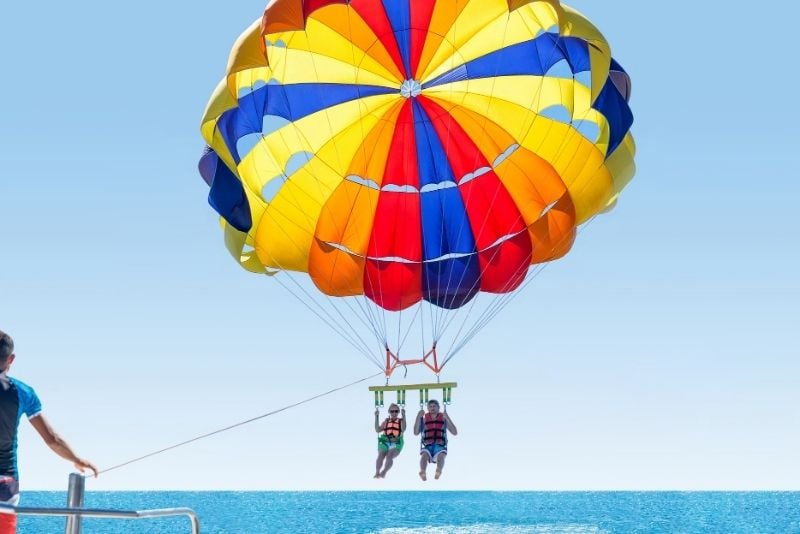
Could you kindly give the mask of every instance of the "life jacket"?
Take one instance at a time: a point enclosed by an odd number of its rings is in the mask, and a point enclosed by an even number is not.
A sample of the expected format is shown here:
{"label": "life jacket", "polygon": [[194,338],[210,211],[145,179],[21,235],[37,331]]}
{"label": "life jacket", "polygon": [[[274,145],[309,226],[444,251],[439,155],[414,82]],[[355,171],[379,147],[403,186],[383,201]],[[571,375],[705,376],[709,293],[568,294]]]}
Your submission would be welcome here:
{"label": "life jacket", "polygon": [[446,421],[443,413],[439,413],[436,418],[433,418],[430,413],[425,413],[423,421],[423,432],[422,441],[423,445],[430,445],[434,444],[439,445],[446,445]]}
{"label": "life jacket", "polygon": [[387,418],[384,425],[384,435],[385,435],[391,438],[397,438],[401,436],[402,432],[401,419],[399,418],[393,421],[389,418]]}

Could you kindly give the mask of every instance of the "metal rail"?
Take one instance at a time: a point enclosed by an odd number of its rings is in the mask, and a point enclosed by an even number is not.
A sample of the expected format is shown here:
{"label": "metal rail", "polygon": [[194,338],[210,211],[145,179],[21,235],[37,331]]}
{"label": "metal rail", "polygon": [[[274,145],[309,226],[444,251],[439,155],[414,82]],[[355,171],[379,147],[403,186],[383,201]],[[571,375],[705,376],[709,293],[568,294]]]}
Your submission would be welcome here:
{"label": "metal rail", "polygon": [[200,525],[198,517],[193,510],[186,508],[180,508],[158,509],[138,511],[127,511],[103,509],[69,508],[27,507],[18,507],[0,503],[0,513],[31,516],[53,516],[73,518],[87,517],[121,519],[140,519],[187,516],[191,522],[191,534],[200,534]]}
{"label": "metal rail", "polygon": [[85,517],[119,519],[142,519],[187,516],[191,522],[191,534],[200,534],[200,522],[194,511],[188,508],[175,508],[134,511],[103,509],[87,509],[83,507],[85,492],[85,478],[78,473],[70,474],[67,497],[67,507],[63,508],[43,507],[21,507],[0,503],[0,514],[36,516],[45,516],[66,517],[65,534],[81,534],[82,524],[81,519]]}
{"label": "metal rail", "polygon": [[[85,490],[85,477],[77,473],[72,473],[69,477],[67,499],[66,507],[75,509],[78,508],[83,508],[84,504]],[[65,530],[65,534],[81,534],[81,516],[67,516]]]}

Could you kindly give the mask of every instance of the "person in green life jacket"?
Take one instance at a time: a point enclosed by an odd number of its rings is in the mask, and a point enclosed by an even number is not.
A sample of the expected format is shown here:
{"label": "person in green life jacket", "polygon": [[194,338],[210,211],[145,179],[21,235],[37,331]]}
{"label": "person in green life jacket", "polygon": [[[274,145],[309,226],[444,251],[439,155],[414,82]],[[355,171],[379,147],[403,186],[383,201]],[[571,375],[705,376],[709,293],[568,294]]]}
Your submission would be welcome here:
{"label": "person in green life jacket", "polygon": [[[395,458],[401,453],[403,446],[403,434],[406,430],[405,409],[401,410],[397,404],[391,404],[389,407],[389,417],[385,419],[382,423],[379,423],[380,412],[377,406],[375,412],[375,431],[379,433],[378,440],[378,456],[376,462],[376,469],[374,479],[384,478],[386,474],[391,468]],[[402,417],[397,416],[402,413]]]}
{"label": "person in green life jacket", "polygon": [[414,428],[414,435],[422,435],[421,441],[420,466],[419,476],[423,481],[427,480],[427,464],[436,463],[435,479],[439,479],[443,470],[447,453],[447,435],[449,431],[453,436],[458,434],[457,428],[445,410],[441,413],[438,400],[432,399],[427,403],[428,413],[421,409],[417,415]]}

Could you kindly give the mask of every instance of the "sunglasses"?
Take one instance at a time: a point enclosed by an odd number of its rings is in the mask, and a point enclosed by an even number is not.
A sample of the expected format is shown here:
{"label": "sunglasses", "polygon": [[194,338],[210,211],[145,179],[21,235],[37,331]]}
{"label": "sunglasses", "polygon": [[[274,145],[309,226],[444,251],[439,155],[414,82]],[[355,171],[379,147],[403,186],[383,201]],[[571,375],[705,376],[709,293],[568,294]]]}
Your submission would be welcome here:
{"label": "sunglasses", "polygon": [[399,413],[399,410],[389,410],[389,413]]}

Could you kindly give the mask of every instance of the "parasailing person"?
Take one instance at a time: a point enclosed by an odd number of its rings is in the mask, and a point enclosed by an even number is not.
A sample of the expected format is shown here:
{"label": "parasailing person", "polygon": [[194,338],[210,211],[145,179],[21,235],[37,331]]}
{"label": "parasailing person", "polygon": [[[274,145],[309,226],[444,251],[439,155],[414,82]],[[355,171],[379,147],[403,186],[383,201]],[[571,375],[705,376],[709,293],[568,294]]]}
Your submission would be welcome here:
{"label": "parasailing person", "polygon": [[[374,477],[375,479],[384,478],[386,474],[391,468],[395,459],[402,451],[404,443],[403,435],[406,429],[405,408],[401,410],[399,406],[393,403],[388,407],[389,417],[379,424],[379,416],[380,412],[377,406],[375,410],[375,431],[379,433],[378,440],[378,456],[376,462],[376,471]],[[401,413],[402,417],[397,416]]]}

